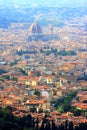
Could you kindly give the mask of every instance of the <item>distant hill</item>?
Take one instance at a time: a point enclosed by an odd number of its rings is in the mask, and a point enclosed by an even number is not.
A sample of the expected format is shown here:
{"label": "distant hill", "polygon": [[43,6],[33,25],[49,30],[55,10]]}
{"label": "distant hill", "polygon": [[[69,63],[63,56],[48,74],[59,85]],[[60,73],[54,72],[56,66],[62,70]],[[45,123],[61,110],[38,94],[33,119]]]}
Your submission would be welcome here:
{"label": "distant hill", "polygon": [[60,8],[56,7],[54,8],[52,7],[34,8],[27,7],[23,8],[17,8],[13,7],[11,8],[0,8],[0,28],[6,28],[11,24],[9,23],[16,22],[27,22],[31,23],[35,21],[37,21],[39,24],[40,25],[44,26],[50,24],[55,25],[53,26],[58,26],[62,27],[64,24],[64,20],[71,20],[76,17],[83,17],[81,16],[87,15],[87,8],[66,8],[62,7]]}

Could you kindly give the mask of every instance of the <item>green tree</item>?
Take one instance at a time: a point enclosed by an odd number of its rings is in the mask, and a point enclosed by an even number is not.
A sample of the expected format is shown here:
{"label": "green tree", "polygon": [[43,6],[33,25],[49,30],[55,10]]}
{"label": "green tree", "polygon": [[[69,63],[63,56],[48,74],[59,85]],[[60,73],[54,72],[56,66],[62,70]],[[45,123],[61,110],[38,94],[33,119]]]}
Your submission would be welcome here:
{"label": "green tree", "polygon": [[40,91],[39,90],[35,90],[34,95],[40,96]]}

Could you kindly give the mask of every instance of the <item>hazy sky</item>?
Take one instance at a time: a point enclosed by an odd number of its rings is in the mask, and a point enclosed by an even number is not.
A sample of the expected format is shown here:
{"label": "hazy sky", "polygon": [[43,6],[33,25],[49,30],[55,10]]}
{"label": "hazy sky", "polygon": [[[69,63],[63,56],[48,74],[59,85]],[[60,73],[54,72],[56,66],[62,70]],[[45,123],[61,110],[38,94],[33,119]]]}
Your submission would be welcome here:
{"label": "hazy sky", "polygon": [[39,5],[42,6],[52,6],[50,7],[55,6],[53,7],[58,6],[56,7],[63,6],[71,6],[72,7],[77,6],[81,6],[85,7],[83,6],[87,7],[87,0],[0,0],[0,6],[13,5],[18,6],[22,6],[27,5],[35,7]]}

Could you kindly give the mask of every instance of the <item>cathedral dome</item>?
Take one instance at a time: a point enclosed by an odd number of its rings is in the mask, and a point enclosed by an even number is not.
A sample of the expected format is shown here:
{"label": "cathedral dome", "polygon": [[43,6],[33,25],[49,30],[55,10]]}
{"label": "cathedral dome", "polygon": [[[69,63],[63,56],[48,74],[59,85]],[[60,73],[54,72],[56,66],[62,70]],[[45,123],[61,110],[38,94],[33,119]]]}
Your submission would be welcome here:
{"label": "cathedral dome", "polygon": [[34,34],[41,34],[42,33],[42,29],[41,28],[37,23],[32,23],[32,24],[29,29],[29,33]]}

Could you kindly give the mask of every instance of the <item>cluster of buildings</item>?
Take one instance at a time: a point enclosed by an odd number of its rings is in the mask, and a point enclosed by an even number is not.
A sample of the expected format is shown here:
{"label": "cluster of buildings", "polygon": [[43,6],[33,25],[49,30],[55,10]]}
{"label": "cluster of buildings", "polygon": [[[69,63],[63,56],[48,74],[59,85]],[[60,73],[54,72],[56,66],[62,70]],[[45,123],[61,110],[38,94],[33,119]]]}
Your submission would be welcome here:
{"label": "cluster of buildings", "polygon": [[[28,30],[24,30],[20,29],[16,30],[11,29],[11,30],[0,29],[0,85],[0,105],[3,107],[8,106],[12,106],[13,110],[13,114],[17,116],[22,116],[31,113],[33,117],[37,117],[43,118],[46,111],[48,111],[49,115],[49,120],[55,120],[56,124],[61,123],[67,119],[72,121],[78,125],[80,121],[87,122],[87,118],[82,116],[80,117],[75,117],[72,113],[68,113],[62,114],[56,111],[55,110],[54,104],[58,99],[66,97],[70,93],[74,91],[78,92],[76,97],[72,101],[71,105],[77,107],[77,109],[83,109],[87,110],[87,80],[77,80],[81,77],[87,76],[87,49],[86,51],[87,43],[86,45],[87,33],[83,29],[82,34],[79,35],[80,29],[73,28],[66,25],[61,29],[57,27],[51,28],[51,33],[48,28],[47,33],[43,34],[42,28],[45,31],[45,27],[41,28],[37,23],[33,23]],[[63,55],[58,53],[64,50],[66,53],[72,50],[77,54],[73,55],[69,54]],[[75,32],[77,36],[77,40],[73,38],[75,34],[71,32]],[[79,42],[79,38],[81,39]]]}

